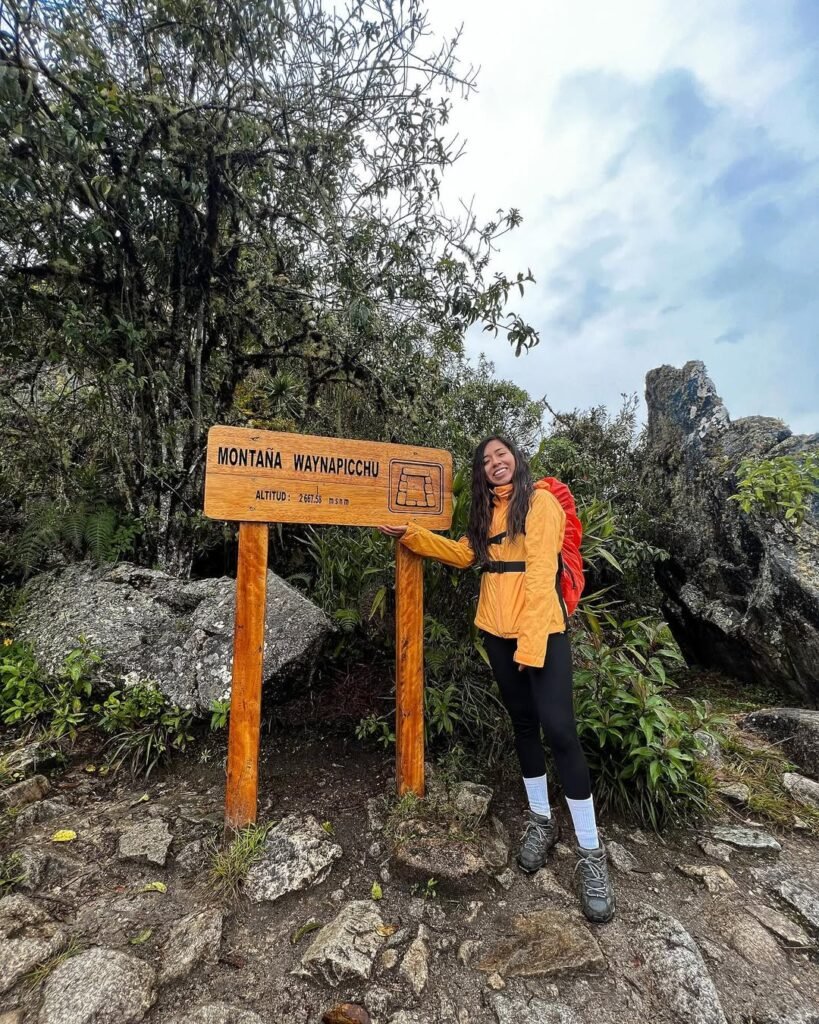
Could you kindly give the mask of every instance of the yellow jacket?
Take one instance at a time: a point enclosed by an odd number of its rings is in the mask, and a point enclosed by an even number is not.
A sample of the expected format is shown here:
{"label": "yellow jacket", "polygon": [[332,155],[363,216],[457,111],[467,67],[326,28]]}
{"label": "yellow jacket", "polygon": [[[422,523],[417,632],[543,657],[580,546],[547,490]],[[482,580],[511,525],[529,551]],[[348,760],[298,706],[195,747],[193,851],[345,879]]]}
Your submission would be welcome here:
{"label": "yellow jacket", "polygon": [[[507,537],[489,547],[492,561],[525,562],[527,568],[521,572],[483,572],[475,623],[479,628],[497,636],[517,639],[515,662],[532,667],[543,667],[548,635],[565,631],[567,622],[560,594],[558,576],[558,557],[562,547],[565,525],[565,512],[555,497],[547,490],[535,490],[526,520],[526,533],[511,540]],[[455,542],[411,522],[400,542],[414,552],[457,568],[467,568],[475,563],[474,553],[466,536]],[[495,487],[490,537],[505,532],[513,484]]]}

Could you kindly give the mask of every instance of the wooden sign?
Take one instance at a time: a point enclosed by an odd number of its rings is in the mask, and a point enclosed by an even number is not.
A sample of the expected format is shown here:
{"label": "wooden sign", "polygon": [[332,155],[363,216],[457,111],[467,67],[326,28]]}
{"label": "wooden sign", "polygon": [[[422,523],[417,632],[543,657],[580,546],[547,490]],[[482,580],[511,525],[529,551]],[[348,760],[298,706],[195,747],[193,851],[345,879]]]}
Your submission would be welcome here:
{"label": "wooden sign", "polygon": [[215,519],[248,522],[286,522],[367,526],[414,521],[433,529],[448,529],[452,516],[452,455],[442,450],[374,442],[216,426],[208,432],[204,514]]}
{"label": "wooden sign", "polygon": [[[373,442],[215,426],[208,434],[204,513],[211,518],[240,521],[234,633],[234,647],[225,808],[225,826],[233,830],[256,820],[268,538],[267,522],[285,522],[366,526],[414,521],[435,530],[449,528],[452,516],[452,459],[447,451]],[[423,559],[396,543],[396,774],[398,793],[424,794],[423,640]]]}

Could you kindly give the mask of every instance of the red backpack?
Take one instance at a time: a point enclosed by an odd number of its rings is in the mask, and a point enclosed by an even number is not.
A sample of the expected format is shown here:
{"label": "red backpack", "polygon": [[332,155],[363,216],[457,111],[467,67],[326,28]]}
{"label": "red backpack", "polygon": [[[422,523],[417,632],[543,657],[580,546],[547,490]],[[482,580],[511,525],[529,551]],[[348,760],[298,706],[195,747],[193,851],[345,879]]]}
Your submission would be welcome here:
{"label": "red backpack", "polygon": [[575,611],[581,598],[585,583],[582,554],[580,550],[582,538],[582,525],[577,515],[575,502],[569,487],[554,477],[544,477],[534,484],[535,489],[550,491],[564,509],[566,516],[565,532],[561,554],[561,564],[560,584],[564,605],[569,616]]}

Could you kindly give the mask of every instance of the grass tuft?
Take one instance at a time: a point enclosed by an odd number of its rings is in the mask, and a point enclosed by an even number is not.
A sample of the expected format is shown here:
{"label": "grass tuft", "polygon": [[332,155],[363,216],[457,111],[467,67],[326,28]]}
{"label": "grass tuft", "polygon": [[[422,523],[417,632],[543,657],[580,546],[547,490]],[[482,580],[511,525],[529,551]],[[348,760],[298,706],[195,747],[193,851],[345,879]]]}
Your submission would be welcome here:
{"label": "grass tuft", "polygon": [[749,787],[751,794],[747,808],[782,829],[793,829],[795,818],[800,818],[808,827],[806,831],[811,835],[819,837],[819,809],[807,807],[794,801],[784,787],[782,779],[785,772],[798,772],[797,768],[786,758],[777,746],[764,743],[732,729],[719,737],[723,760],[719,775],[724,781],[744,783]]}
{"label": "grass tuft", "polygon": [[209,891],[222,901],[231,902],[238,898],[243,883],[252,864],[260,858],[266,838],[273,823],[262,824],[250,824],[235,832],[230,842],[226,845],[219,846],[214,844],[211,851],[211,862],[208,874]]}
{"label": "grass tuft", "polygon": [[0,897],[11,891],[17,884],[25,879],[26,875],[22,867],[21,859],[19,853],[13,853],[4,857],[0,857]]}

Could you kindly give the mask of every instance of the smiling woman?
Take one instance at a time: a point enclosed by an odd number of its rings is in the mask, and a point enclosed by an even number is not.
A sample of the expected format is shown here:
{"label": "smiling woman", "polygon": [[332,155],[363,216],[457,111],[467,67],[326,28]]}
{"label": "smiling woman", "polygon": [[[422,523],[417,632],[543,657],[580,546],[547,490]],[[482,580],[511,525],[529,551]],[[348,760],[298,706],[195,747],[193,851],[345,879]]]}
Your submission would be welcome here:
{"label": "smiling woman", "polygon": [[455,542],[414,523],[399,527],[380,528],[413,552],[461,569],[477,564],[483,572],[475,624],[483,631],[486,651],[505,706],[510,716],[530,810],[518,858],[520,869],[531,873],[542,867],[559,834],[550,807],[541,728],[549,743],[565,792],[578,843],[578,867],[583,911],[591,921],[606,922],[614,915],[614,897],[607,870],[606,854],[598,835],[588,768],[579,742],[573,707],[573,678],[566,609],[561,596],[562,551],[567,514],[551,492],[534,486],[527,460],[510,440],[494,434],[479,445],[473,457],[470,517],[466,536]]}

